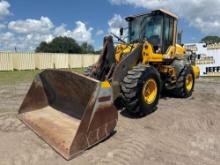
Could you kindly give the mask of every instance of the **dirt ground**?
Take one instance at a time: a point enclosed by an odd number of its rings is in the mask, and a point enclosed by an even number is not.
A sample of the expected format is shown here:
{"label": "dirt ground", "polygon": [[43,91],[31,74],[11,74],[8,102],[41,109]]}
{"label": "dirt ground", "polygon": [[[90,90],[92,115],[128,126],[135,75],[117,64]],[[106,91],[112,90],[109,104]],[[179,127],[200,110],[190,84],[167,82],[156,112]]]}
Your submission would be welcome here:
{"label": "dirt ground", "polygon": [[166,98],[161,98],[157,109],[154,113],[142,118],[136,119],[128,117],[124,112],[119,112],[119,121],[116,129],[117,133],[107,140],[86,151],[80,156],[70,161],[66,161],[16,118],[17,111],[31,82],[16,84],[18,85],[0,85],[0,164],[3,165],[56,165],[82,165],[109,164],[128,165],[130,164],[143,165],[219,165],[220,159],[220,81],[214,80],[203,79],[197,81],[194,93],[191,97],[186,99]]}

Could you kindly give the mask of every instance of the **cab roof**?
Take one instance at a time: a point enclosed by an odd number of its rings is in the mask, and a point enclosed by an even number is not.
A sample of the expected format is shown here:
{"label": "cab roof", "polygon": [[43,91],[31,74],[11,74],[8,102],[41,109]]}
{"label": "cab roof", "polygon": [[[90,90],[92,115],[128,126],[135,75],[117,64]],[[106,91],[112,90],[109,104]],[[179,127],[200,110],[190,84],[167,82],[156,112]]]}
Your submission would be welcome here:
{"label": "cab roof", "polygon": [[154,10],[149,13],[143,13],[129,16],[124,19],[127,21],[129,21],[135,18],[140,16],[153,14],[156,13],[162,13],[170,16],[176,19],[179,19],[177,18],[179,17],[174,14],[166,10],[162,9],[157,9],[159,10]]}

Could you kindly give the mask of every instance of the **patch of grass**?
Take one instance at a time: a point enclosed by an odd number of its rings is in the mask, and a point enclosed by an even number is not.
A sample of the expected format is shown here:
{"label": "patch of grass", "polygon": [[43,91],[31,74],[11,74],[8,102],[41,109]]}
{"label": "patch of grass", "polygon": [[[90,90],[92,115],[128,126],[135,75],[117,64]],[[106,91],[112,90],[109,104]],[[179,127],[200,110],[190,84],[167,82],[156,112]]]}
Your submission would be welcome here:
{"label": "patch of grass", "polygon": [[85,69],[86,68],[76,68],[72,69],[68,69],[68,70],[73,71],[80,73],[83,73]]}
{"label": "patch of grass", "polygon": [[211,77],[212,76],[208,77],[209,76],[205,77],[200,77],[201,79],[208,80],[220,81],[220,77],[216,77],[218,76],[214,77],[215,76]]}
{"label": "patch of grass", "polygon": [[5,85],[9,84],[7,85],[15,84],[21,82],[25,82],[33,80],[34,76],[42,71],[38,70],[35,70],[33,71],[12,71],[4,72],[0,72],[0,83],[1,85]]}
{"label": "patch of grass", "polygon": [[[44,70],[30,70],[26,71],[6,71],[0,72],[0,85],[10,85],[18,83],[27,82],[28,82],[32,81],[37,74],[43,71]],[[77,72],[82,73],[84,69],[80,68],[75,68],[77,69],[65,69],[69,71],[73,71]]]}

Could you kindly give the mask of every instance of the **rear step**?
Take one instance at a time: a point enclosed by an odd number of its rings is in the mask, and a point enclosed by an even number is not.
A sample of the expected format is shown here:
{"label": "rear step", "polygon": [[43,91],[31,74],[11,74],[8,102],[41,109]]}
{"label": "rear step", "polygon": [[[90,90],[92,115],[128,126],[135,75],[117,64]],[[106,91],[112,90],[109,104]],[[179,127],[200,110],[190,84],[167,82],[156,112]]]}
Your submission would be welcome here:
{"label": "rear step", "polygon": [[50,145],[67,160],[72,158],[88,148],[108,137],[113,132],[117,122],[118,116],[117,111],[113,104],[112,90],[108,82],[101,82],[72,72],[53,70],[46,70],[36,76],[36,77],[29,90],[19,110],[19,118],[38,135]]}

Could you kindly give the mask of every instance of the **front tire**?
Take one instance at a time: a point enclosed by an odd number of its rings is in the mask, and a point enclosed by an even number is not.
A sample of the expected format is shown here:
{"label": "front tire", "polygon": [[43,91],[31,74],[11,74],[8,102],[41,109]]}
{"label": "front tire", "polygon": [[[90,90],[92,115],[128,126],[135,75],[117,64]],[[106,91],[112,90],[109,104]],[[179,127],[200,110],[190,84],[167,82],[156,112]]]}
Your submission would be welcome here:
{"label": "front tire", "polygon": [[128,72],[122,83],[121,87],[124,98],[125,106],[126,106],[126,110],[133,115],[141,115],[148,114],[154,111],[158,103],[160,92],[160,75],[159,73],[154,67],[150,66],[142,65],[138,65]]}

